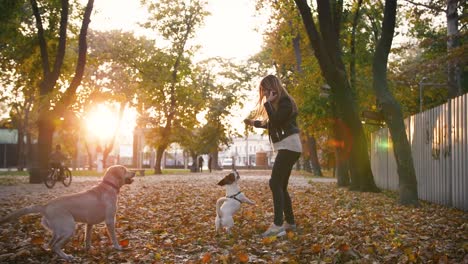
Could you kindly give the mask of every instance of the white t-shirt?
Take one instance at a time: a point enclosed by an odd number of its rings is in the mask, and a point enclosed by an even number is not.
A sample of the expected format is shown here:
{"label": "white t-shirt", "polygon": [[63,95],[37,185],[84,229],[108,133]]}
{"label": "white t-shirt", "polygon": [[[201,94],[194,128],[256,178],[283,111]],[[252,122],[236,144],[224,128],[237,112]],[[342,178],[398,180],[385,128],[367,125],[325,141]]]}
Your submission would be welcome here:
{"label": "white t-shirt", "polygon": [[302,146],[301,141],[299,135],[299,133],[295,133],[287,137],[282,140],[275,143],[273,143],[273,147],[274,151],[277,151],[281,149],[284,149],[296,152],[302,153]]}

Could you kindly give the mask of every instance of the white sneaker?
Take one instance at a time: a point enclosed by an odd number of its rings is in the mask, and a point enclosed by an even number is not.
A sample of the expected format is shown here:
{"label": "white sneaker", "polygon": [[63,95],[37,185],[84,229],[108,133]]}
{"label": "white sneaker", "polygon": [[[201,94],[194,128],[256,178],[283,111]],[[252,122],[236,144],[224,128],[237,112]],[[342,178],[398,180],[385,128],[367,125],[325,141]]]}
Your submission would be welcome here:
{"label": "white sneaker", "polygon": [[264,237],[277,236],[279,236],[277,237],[286,235],[286,233],[285,229],[281,226],[276,226],[273,222],[268,229],[261,235]]}
{"label": "white sneaker", "polygon": [[284,222],[282,226],[285,231],[296,231],[297,227],[296,224],[290,224],[286,222]]}

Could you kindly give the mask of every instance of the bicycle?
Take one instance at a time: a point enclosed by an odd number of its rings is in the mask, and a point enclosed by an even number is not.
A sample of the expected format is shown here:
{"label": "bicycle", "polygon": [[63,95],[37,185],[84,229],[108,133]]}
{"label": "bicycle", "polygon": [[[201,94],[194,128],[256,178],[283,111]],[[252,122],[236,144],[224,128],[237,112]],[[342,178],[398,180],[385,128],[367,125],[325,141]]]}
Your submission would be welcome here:
{"label": "bicycle", "polygon": [[71,186],[70,185],[72,181],[72,175],[70,169],[67,167],[63,166],[63,175],[60,175],[60,168],[55,166],[51,167],[50,167],[47,175],[44,181],[44,184],[49,188],[53,188],[55,184],[57,181],[61,181],[65,187]]}

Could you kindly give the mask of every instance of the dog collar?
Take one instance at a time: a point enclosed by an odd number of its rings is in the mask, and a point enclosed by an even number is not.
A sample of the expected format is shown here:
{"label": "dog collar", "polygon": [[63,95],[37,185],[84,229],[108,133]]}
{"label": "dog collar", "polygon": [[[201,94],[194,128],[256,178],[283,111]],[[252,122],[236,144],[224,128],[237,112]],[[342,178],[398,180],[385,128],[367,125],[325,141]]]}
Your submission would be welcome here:
{"label": "dog collar", "polygon": [[239,192],[235,194],[230,196],[225,196],[228,198],[234,199],[240,203],[241,203],[243,202],[236,197],[236,196],[240,194],[241,193],[239,190]]}
{"label": "dog collar", "polygon": [[109,185],[110,186],[116,190],[118,194],[119,190],[119,187],[117,186],[113,183],[109,181],[105,180],[103,180],[102,183],[105,184]]}

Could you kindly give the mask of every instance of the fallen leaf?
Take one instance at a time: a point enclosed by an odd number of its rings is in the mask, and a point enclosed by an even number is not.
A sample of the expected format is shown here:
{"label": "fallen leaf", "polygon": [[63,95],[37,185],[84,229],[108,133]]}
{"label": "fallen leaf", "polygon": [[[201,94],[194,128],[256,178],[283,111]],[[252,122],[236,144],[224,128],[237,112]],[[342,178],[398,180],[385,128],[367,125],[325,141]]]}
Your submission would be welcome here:
{"label": "fallen leaf", "polygon": [[40,236],[35,236],[37,237],[33,237],[31,240],[31,243],[35,245],[42,245],[44,242],[44,237]]}
{"label": "fallen leaf", "polygon": [[242,253],[238,253],[238,255],[237,255],[240,262],[245,263],[249,261],[249,257],[246,253],[240,252]]}
{"label": "fallen leaf", "polygon": [[129,239],[124,239],[119,241],[119,245],[123,247],[128,247],[129,245]]}
{"label": "fallen leaf", "polygon": [[266,245],[270,244],[278,239],[277,238],[276,236],[269,236],[271,237],[266,237],[262,239],[262,243]]}
{"label": "fallen leaf", "polygon": [[202,258],[202,263],[206,263],[210,262],[211,258],[211,253],[205,253],[203,257]]}
{"label": "fallen leaf", "polygon": [[344,243],[345,244],[341,244],[339,247],[339,250],[343,252],[347,251],[351,248],[350,247],[348,244]]}
{"label": "fallen leaf", "polygon": [[313,244],[311,248],[313,253],[317,254],[320,253],[322,248],[321,249],[321,245],[317,244]]}

